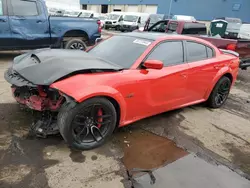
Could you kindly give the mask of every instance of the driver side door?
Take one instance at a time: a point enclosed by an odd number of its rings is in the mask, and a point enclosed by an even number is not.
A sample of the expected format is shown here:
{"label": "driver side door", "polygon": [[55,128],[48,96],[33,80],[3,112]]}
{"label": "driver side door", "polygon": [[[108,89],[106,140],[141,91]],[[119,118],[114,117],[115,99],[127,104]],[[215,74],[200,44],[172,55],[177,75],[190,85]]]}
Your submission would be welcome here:
{"label": "driver side door", "polygon": [[154,111],[151,113],[157,112],[157,113],[169,110],[174,109],[181,106],[187,102],[187,98],[186,91],[187,87],[188,71],[188,65],[184,55],[184,51],[183,42],[178,40],[171,41],[165,41],[156,46],[148,56],[145,60],[158,60],[163,62],[164,66],[162,70],[147,69],[147,75],[148,83],[145,89],[146,93],[145,94],[146,98],[145,103],[147,103],[148,108]]}

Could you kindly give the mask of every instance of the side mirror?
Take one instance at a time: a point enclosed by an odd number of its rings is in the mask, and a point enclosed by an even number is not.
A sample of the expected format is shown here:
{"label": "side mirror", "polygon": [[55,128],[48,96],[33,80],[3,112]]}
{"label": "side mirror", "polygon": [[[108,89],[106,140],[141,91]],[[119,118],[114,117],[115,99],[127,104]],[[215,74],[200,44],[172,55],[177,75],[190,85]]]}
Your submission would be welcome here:
{"label": "side mirror", "polygon": [[146,60],[143,64],[144,67],[148,69],[154,69],[161,70],[163,67],[163,62],[158,60]]}

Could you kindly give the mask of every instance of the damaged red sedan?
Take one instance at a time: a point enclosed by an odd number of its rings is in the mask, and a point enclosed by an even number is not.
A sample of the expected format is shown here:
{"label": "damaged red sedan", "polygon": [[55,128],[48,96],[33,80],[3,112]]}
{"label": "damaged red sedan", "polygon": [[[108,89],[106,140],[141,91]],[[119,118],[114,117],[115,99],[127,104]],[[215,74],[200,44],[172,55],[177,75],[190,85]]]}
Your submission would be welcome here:
{"label": "damaged red sedan", "polygon": [[43,49],[29,52],[15,58],[12,66],[5,73],[5,79],[12,84],[13,95],[17,102],[31,109],[42,112],[42,117],[32,127],[36,134],[44,136],[60,133],[70,146],[83,150],[92,149],[101,145],[111,136],[116,127],[124,126],[141,119],[167,111],[199,103],[205,102],[214,109],[220,107],[225,103],[231,88],[237,77],[239,64],[239,58],[237,53],[218,49],[210,43],[200,39],[187,36],[145,33],[134,33],[114,36],[102,42],[87,52],[66,50]]}

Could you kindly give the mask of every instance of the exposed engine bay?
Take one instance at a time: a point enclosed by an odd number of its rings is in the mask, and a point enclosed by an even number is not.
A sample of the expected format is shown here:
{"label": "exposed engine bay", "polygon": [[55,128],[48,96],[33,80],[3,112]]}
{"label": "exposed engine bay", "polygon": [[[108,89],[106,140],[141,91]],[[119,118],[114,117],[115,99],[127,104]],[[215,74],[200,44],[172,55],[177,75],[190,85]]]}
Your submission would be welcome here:
{"label": "exposed engine bay", "polygon": [[57,90],[50,87],[50,85],[56,82],[61,81],[77,74],[86,74],[108,72],[114,72],[122,69],[118,66],[99,58],[92,56],[85,52],[80,51],[47,49],[39,49],[16,57],[13,62],[12,66],[6,71],[4,77],[11,85],[13,96],[17,102],[26,108],[41,112],[40,117],[32,124],[31,128],[32,132],[38,136],[46,137],[48,135],[60,133],[57,126],[57,119],[58,113],[65,104],[73,104],[77,103],[73,99]]}

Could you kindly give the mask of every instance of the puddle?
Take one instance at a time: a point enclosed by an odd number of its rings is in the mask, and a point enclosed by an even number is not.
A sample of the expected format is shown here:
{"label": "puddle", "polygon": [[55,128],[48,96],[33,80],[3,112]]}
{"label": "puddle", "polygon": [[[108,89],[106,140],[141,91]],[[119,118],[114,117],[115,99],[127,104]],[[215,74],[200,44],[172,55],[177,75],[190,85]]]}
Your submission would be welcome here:
{"label": "puddle", "polygon": [[140,129],[125,131],[117,133],[117,139],[124,152],[123,162],[126,168],[130,170],[134,168],[149,169],[154,169],[173,162],[183,157],[188,154],[187,152],[182,149],[177,147],[174,142],[170,140]]}

